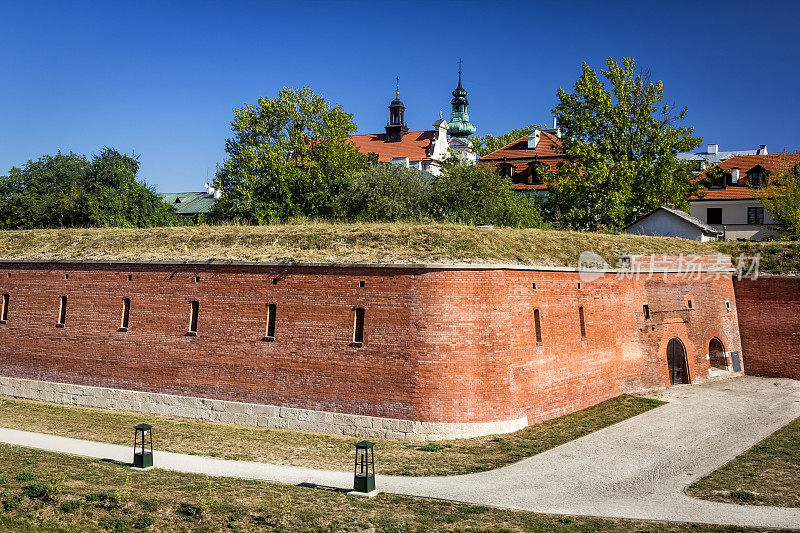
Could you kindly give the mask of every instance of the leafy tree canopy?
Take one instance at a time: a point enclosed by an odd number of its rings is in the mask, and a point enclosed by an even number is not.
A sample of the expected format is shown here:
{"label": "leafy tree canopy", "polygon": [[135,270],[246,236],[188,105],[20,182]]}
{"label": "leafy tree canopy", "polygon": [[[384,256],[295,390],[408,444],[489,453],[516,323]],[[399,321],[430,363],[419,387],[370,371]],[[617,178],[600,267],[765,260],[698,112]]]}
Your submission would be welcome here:
{"label": "leafy tree canopy", "polygon": [[624,58],[621,65],[610,57],[601,73],[607,82],[600,80],[594,70],[584,63],[582,72],[571,93],[558,89],[559,102],[554,111],[564,135],[563,148],[567,161],[554,176],[548,191],[548,207],[556,218],[576,229],[590,230],[619,228],[664,203],[688,210],[688,199],[700,190],[700,185],[694,182],[690,166],[676,158],[676,153],[690,150],[700,145],[702,138],[693,136],[693,127],[679,125],[685,120],[687,108],[676,111],[664,101],[662,81],[652,82],[648,71],[637,71],[634,59]]}
{"label": "leafy tree canopy", "polygon": [[785,238],[796,240],[800,239],[800,164],[778,174],[772,179],[770,185],[764,189],[753,189],[753,195],[762,202],[772,216]]}
{"label": "leafy tree canopy", "polygon": [[517,227],[539,227],[543,225],[537,197],[519,195],[515,193],[510,182],[485,166],[467,164],[457,156],[453,156],[445,163],[442,175],[438,176],[417,170],[387,163],[371,165],[356,177],[340,196],[339,203],[344,219],[369,222],[390,221],[445,221],[471,225],[486,224]]}
{"label": "leafy tree canopy", "polygon": [[152,187],[136,180],[139,167],[138,157],[125,155],[107,146],[101,153],[88,160],[85,156],[73,153],[49,155],[28,162],[20,168],[11,168],[7,176],[0,177],[0,229],[18,229],[109,226],[140,227],[177,224],[178,220],[172,207],[165,204],[156,194]]}
{"label": "leafy tree canopy", "polygon": [[347,138],[357,130],[351,114],[347,113],[338,105],[332,106],[308,87],[298,89],[286,87],[281,90],[276,98],[259,98],[258,103],[234,110],[235,116],[231,124],[233,136],[226,140],[227,159],[218,167],[215,184],[223,193],[210,214],[212,220],[231,219],[260,224],[282,221],[295,216],[330,217],[334,215],[336,198],[354,175],[365,167],[367,159]]}

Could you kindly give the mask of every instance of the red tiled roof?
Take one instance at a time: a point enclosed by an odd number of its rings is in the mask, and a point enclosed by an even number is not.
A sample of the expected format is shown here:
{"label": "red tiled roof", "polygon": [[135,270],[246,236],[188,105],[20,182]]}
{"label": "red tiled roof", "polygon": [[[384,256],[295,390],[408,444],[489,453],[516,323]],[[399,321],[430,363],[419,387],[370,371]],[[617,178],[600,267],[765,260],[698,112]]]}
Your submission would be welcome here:
{"label": "red tiled roof", "polygon": [[507,145],[480,158],[479,162],[486,165],[496,166],[504,162],[511,165],[514,169],[514,175],[512,179],[522,181],[523,183],[514,183],[514,187],[519,190],[543,190],[547,188],[546,184],[526,184],[530,170],[529,165],[535,160],[548,166],[548,172],[554,172],[558,164],[566,159],[560,149],[561,141],[556,135],[542,131],[540,135],[540,139],[535,149],[530,151],[527,147],[528,139],[527,135],[523,136]]}
{"label": "red tiled roof", "polygon": [[428,150],[435,137],[435,130],[417,131],[406,133],[399,142],[385,142],[386,134],[368,134],[351,136],[350,140],[362,153],[367,154],[373,152],[377,154],[381,162],[387,162],[396,157],[408,157],[410,161],[418,161],[428,159]]}
{"label": "red tiled roof", "polygon": [[[800,153],[778,153],[780,154],[756,155],[737,155],[720,162],[717,166],[729,171],[735,168],[740,170],[739,182],[720,189],[707,189],[707,193],[702,199],[712,200],[719,199],[753,199],[752,191],[747,185],[745,178],[746,174],[755,167],[759,165],[773,175],[800,163]],[[702,181],[706,176],[707,170],[698,175],[695,181]]]}
{"label": "red tiled roof", "polygon": [[528,150],[527,145],[527,135],[520,138],[505,146],[486,155],[481,157],[481,161],[485,162],[490,161],[501,161],[505,156],[508,160],[515,159],[525,159],[532,160],[535,155],[540,159],[549,158],[554,158],[560,161],[565,160],[564,155],[560,152],[561,141],[553,134],[542,131],[537,146],[534,150]]}

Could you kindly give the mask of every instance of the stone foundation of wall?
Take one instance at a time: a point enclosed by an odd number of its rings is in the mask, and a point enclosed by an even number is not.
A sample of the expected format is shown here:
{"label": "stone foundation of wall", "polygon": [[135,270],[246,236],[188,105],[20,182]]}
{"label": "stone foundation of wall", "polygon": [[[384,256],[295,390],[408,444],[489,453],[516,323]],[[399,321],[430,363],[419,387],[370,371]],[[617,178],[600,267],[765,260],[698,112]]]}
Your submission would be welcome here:
{"label": "stone foundation of wall", "polygon": [[448,440],[514,432],[528,425],[527,417],[513,420],[475,423],[446,423],[424,422],[329,412],[192,397],[14,378],[0,376],[0,395],[10,397],[68,405],[125,411],[168,417],[175,417],[240,425],[375,438],[385,438],[418,441]]}

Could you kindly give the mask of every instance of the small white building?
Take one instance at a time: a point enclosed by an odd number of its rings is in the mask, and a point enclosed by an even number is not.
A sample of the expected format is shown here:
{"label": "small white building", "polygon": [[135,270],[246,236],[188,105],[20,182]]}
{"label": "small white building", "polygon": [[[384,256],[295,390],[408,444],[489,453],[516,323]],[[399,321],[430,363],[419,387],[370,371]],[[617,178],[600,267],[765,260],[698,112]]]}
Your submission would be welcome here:
{"label": "small white building", "polygon": [[715,241],[720,239],[722,235],[720,231],[704,223],[700,220],[681,210],[665,206],[661,206],[628,225],[625,229],[626,233],[653,236],[676,237],[702,241]]}

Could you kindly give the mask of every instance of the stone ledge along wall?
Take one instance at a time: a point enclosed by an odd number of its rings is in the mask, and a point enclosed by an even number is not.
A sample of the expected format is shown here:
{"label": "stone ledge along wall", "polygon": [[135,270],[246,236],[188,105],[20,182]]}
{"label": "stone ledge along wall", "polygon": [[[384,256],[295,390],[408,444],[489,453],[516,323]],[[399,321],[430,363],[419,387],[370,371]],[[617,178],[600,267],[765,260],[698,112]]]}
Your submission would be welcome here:
{"label": "stone ledge along wall", "polygon": [[734,281],[734,287],[739,309],[739,324],[742,346],[746,354],[746,373],[761,376],[800,379],[800,277],[761,276],[756,279],[743,279]]}
{"label": "stone ledge along wall", "polygon": [[[506,432],[589,406],[624,392],[669,386],[665,349],[670,338],[679,337],[686,346],[691,381],[708,377],[708,342],[717,336],[728,351],[741,350],[731,274],[696,281],[678,273],[622,280],[612,273],[584,282],[577,271],[526,268],[337,266],[67,262],[7,262],[0,264],[0,294],[9,294],[7,319],[0,328],[0,393],[11,396],[212,420],[348,434],[427,440]],[[363,344],[352,342],[356,308],[365,309]],[[276,306],[274,339],[265,339],[269,304]],[[196,336],[189,334],[191,301],[199,302]],[[130,299],[129,327],[121,328],[124,297]],[[61,296],[68,297],[64,326],[58,324]],[[537,342],[534,310],[539,309],[541,342]],[[583,307],[585,336],[581,334],[579,307]],[[645,302],[651,307],[651,318],[642,316]]]}

